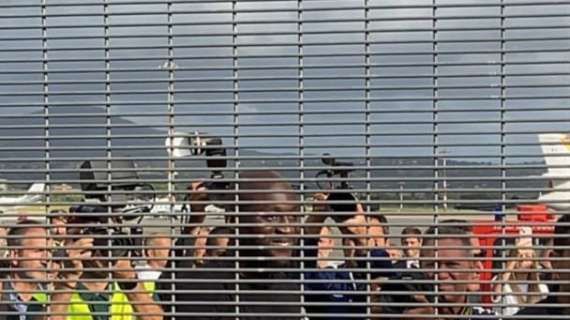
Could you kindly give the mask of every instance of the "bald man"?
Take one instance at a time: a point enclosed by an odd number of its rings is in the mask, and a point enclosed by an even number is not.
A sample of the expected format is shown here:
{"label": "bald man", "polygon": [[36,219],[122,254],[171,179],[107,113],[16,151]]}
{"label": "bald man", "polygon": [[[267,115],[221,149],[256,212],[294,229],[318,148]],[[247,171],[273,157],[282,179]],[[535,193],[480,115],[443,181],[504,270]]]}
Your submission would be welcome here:
{"label": "bald man", "polygon": [[163,270],[167,265],[172,242],[170,235],[157,233],[151,235],[145,239],[145,249],[143,250],[143,254],[146,259],[145,264],[136,268],[138,277],[138,279],[149,281],[154,281],[159,278]]}
{"label": "bald man", "polygon": [[[284,182],[276,172],[268,171],[241,173],[238,195],[239,199],[238,212],[233,212],[232,227],[237,229],[239,236],[235,242],[237,249],[230,248],[219,258],[213,257],[193,269],[193,259],[189,258],[177,264],[176,269],[171,273],[164,274],[159,289],[164,290],[176,290],[173,296],[162,297],[161,301],[169,301],[169,307],[166,311],[177,319],[235,319],[239,310],[240,319],[258,319],[262,318],[281,319],[302,319],[301,298],[301,286],[297,281],[300,277],[299,272],[290,272],[298,265],[295,259],[298,255],[301,220],[298,195],[288,183]],[[193,190],[199,190],[201,186],[196,186]],[[235,280],[242,280],[238,285]],[[239,301],[239,306],[234,302]]]}

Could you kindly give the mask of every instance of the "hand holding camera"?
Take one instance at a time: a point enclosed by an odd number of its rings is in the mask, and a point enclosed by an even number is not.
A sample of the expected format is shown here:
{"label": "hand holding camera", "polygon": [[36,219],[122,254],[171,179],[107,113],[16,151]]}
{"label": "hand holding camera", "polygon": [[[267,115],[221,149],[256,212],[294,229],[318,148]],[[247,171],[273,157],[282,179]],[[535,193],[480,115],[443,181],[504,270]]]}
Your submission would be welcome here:
{"label": "hand holding camera", "polygon": [[71,240],[66,244],[65,259],[63,265],[63,269],[60,270],[58,274],[58,280],[55,284],[56,288],[75,289],[77,284],[83,273],[83,261],[91,257],[91,250],[93,246],[93,238],[81,238],[79,239]]}
{"label": "hand holding camera", "polygon": [[[190,201],[190,207],[192,212],[207,212],[222,213],[226,211],[223,203],[226,199],[225,190],[229,189],[229,183],[224,180],[223,169],[227,167],[227,154],[222,138],[205,134],[197,131],[191,134],[184,134],[178,135],[173,138],[167,138],[166,143],[167,150],[172,157],[177,158],[183,158],[191,156],[205,156],[207,166],[210,171],[210,176],[208,180],[198,183],[201,185],[193,185],[188,188],[189,194],[186,199]],[[207,191],[202,194],[197,193],[198,190]],[[210,201],[209,205],[204,201]]]}
{"label": "hand holding camera", "polygon": [[[334,212],[330,217],[337,222],[342,222],[348,219],[350,219],[357,210],[357,199],[351,191],[351,188],[348,182],[350,172],[354,170],[351,168],[354,164],[350,162],[342,162],[338,161],[328,153],[324,153],[322,157],[321,161],[330,168],[319,171],[316,175],[317,181],[317,186],[329,194],[326,198],[329,210]],[[335,181],[339,179],[341,181]]]}
{"label": "hand holding camera", "polygon": [[199,181],[197,182],[192,182],[188,189],[187,200],[188,200],[193,214],[197,214],[202,213],[206,211],[207,203],[209,200],[207,189],[203,181]]}
{"label": "hand holding camera", "polygon": [[113,279],[116,280],[119,286],[123,290],[134,290],[139,282],[136,272],[132,265],[131,261],[128,259],[120,259],[115,262],[113,273]]}

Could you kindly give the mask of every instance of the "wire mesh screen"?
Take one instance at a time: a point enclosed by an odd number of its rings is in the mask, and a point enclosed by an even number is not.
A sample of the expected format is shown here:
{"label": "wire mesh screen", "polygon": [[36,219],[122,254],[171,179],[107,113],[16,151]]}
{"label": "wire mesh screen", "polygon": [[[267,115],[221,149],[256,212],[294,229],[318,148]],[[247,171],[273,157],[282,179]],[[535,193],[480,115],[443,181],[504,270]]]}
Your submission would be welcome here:
{"label": "wire mesh screen", "polygon": [[570,312],[570,182],[570,1],[512,0],[2,0],[0,10],[0,319],[132,320],[145,319],[567,319]]}

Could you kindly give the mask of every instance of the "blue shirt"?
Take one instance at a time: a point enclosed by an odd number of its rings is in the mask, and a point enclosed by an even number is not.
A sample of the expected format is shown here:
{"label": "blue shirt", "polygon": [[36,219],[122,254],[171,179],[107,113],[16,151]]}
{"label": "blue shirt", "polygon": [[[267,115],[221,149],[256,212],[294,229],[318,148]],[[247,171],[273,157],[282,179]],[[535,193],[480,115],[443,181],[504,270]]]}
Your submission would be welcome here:
{"label": "blue shirt", "polygon": [[[307,281],[305,284],[305,300],[309,303],[306,307],[307,314],[310,319],[311,317],[324,319],[322,314],[338,315],[338,317],[327,316],[326,319],[363,319],[367,317],[367,299],[368,287],[366,281],[368,277],[366,273],[353,272],[343,264],[336,268],[331,268],[305,273],[305,278]],[[375,249],[370,252],[371,279],[375,278],[379,276],[392,276],[392,272],[388,270],[393,268],[388,254],[385,250]],[[358,269],[363,269],[367,267],[367,261],[359,261]],[[354,314],[354,317],[346,316],[341,315]]]}
{"label": "blue shirt", "polygon": [[[322,314],[339,315],[338,317],[326,317],[326,319],[363,319],[366,314],[366,283],[357,283],[355,279],[361,279],[362,277],[346,269],[342,265],[337,269],[328,268],[323,270],[305,273],[305,278],[307,281],[305,284],[305,300],[309,303],[306,307],[308,317],[323,318]],[[343,317],[344,314],[355,314],[355,317]]]}

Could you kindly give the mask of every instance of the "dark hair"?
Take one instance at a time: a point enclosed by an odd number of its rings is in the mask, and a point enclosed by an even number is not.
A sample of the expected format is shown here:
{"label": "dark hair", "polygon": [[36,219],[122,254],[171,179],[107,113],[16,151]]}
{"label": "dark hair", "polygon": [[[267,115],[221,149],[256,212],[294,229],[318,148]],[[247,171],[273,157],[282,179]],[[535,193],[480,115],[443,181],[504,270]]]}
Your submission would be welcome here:
{"label": "dark hair", "polygon": [[[423,242],[425,246],[428,241],[438,239],[457,239],[461,241],[463,245],[470,248],[471,246],[471,227],[460,226],[452,225],[448,221],[443,221],[438,225],[429,227],[426,231]],[[460,220],[453,220],[452,223],[466,224],[468,221]]]}
{"label": "dark hair", "polygon": [[[250,172],[245,172],[240,175],[240,181],[238,182],[239,189],[237,193],[239,198],[238,207],[240,212],[249,212],[253,211],[252,207],[261,200],[256,197],[261,195],[262,197],[276,192],[295,195],[295,201],[299,201],[298,197],[299,191],[293,189],[290,183],[284,180],[278,172],[274,171],[252,171]],[[241,179],[245,179],[242,182]]]}
{"label": "dark hair", "polygon": [[[566,214],[559,218],[556,224],[554,231],[555,236],[554,241],[554,247],[568,246],[570,243],[570,214]],[[555,250],[560,250],[559,248]]]}
{"label": "dark hair", "polygon": [[214,242],[218,240],[218,239],[227,237],[228,239],[232,234],[232,230],[228,227],[222,226],[218,226],[220,227],[216,227],[210,231],[207,238],[206,245],[208,247],[213,246],[218,245]]}
{"label": "dark hair", "polygon": [[40,222],[33,220],[26,219],[19,221],[12,227],[9,230],[6,237],[7,239],[7,247],[10,249],[14,249],[22,246],[22,242],[25,237],[26,232],[30,229],[34,229],[39,228],[43,229],[44,225]]}
{"label": "dark hair", "polygon": [[[420,236],[422,233],[420,229],[416,227],[409,226],[405,228],[404,228],[402,232],[400,233],[403,235],[411,235]],[[401,237],[404,238],[411,238],[409,237]]]}

